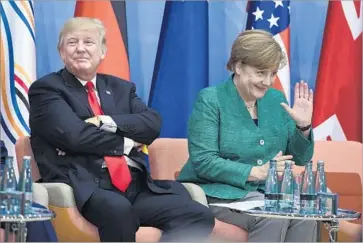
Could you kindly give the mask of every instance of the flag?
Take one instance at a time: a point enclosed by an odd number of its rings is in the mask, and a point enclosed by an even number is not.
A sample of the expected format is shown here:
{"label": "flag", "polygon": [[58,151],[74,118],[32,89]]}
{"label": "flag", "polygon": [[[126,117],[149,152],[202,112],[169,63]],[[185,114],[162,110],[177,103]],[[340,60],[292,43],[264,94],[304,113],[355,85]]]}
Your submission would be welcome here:
{"label": "flag", "polygon": [[161,114],[163,122],[161,132],[161,137],[182,138],[187,138],[187,123],[199,91],[208,85],[208,3],[205,1],[166,1],[154,70],[149,99],[149,105],[154,108]]}
{"label": "flag", "polygon": [[323,41],[316,86],[314,102],[313,124],[314,130],[314,137],[318,140],[352,140],[362,142],[362,3],[359,1],[329,1],[326,24]]}
{"label": "flag", "polygon": [[113,75],[125,80],[130,80],[130,75],[127,51],[127,43],[126,20],[125,1],[110,1],[106,0],[100,1],[84,1],[76,0],[75,16],[89,17],[96,18],[102,21],[106,29],[107,52],[105,58],[100,65],[97,72]]}
{"label": "flag", "polygon": [[290,34],[290,1],[249,1],[247,7],[248,14],[247,21],[246,29],[262,29],[269,32],[273,34],[274,38],[280,45],[287,58],[287,65],[286,65],[278,71],[276,79],[274,84],[274,88],[281,90],[285,95],[287,99],[288,103],[290,103],[290,71],[289,62]]}
{"label": "flag", "polygon": [[18,138],[22,136],[28,136],[31,132],[28,124],[29,112],[28,91],[31,84],[36,78],[35,31],[33,1],[0,1],[0,24],[1,28],[0,41],[0,79],[1,95],[0,93],[1,120],[0,139],[4,141],[10,155],[15,157],[15,144]]}

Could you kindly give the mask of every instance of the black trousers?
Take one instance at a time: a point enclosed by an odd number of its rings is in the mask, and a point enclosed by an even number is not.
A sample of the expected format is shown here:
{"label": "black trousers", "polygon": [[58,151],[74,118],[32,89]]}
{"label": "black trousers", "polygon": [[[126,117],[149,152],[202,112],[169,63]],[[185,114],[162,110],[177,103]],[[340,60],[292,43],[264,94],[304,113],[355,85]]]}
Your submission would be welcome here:
{"label": "black trousers", "polygon": [[[214,226],[214,217],[210,209],[199,203],[192,200],[184,187],[178,182],[173,183],[172,191],[176,193],[162,194],[152,192],[147,185],[147,180],[146,173],[134,168],[130,168],[132,176],[132,181],[125,194],[114,188],[102,188],[102,183],[100,183],[100,187],[93,193],[82,209],[81,214],[89,221],[93,224],[98,227],[101,242],[134,242],[136,232],[140,226],[146,226],[155,227],[163,231],[161,241],[199,241],[207,238],[211,232]],[[109,173],[106,169],[104,173]]]}

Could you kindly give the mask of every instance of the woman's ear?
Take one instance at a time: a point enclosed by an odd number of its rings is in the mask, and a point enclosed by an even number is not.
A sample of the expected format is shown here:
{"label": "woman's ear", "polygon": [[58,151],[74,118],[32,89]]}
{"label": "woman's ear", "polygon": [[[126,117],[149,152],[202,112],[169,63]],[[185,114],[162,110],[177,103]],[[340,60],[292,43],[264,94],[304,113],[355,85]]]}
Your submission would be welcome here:
{"label": "woman's ear", "polygon": [[242,69],[241,64],[237,63],[235,66],[235,73],[238,75],[240,75],[242,71]]}

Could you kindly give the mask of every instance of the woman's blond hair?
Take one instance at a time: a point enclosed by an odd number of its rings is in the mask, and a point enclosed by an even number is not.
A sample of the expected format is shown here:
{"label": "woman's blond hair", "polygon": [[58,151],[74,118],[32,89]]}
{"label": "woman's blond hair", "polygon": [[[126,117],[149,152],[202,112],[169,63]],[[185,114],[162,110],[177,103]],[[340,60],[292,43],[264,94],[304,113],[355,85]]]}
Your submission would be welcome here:
{"label": "woman's blond hair", "polygon": [[74,17],[70,19],[64,24],[64,25],[59,35],[58,41],[58,45],[57,46],[59,51],[62,45],[64,40],[64,36],[71,32],[79,30],[83,30],[96,29],[99,31],[100,41],[101,46],[102,44],[102,50],[106,52],[106,30],[103,24],[100,20],[96,18],[82,17]]}
{"label": "woman's blond hair", "polygon": [[276,70],[282,67],[286,64],[286,57],[277,41],[273,38],[272,34],[266,31],[262,30],[246,30],[240,34],[234,42],[232,48],[230,57],[227,64],[227,70],[234,72],[237,64],[246,64],[254,67],[259,70]]}

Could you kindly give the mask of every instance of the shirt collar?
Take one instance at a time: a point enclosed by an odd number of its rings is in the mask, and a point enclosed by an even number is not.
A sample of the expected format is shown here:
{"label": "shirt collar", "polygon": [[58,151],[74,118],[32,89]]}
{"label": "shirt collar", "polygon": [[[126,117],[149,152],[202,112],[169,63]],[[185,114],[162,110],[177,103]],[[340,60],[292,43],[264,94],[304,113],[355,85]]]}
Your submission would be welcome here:
{"label": "shirt collar", "polygon": [[[93,84],[96,89],[96,83],[97,75],[91,80],[90,80]],[[80,80],[82,79],[77,78],[81,83],[84,87],[88,81]]]}

